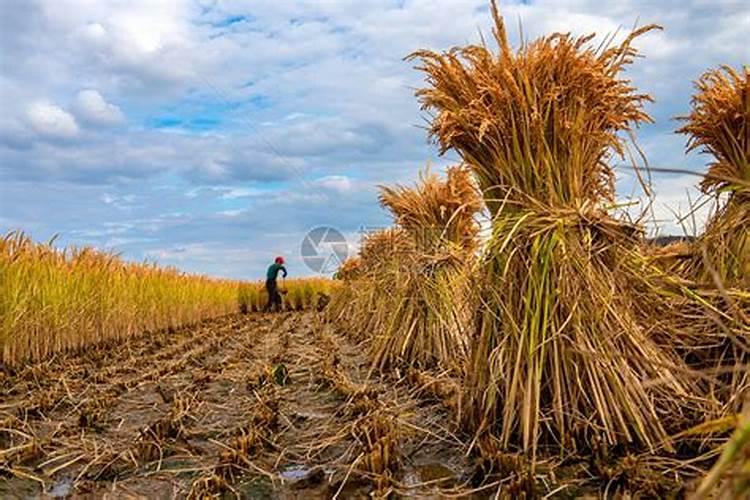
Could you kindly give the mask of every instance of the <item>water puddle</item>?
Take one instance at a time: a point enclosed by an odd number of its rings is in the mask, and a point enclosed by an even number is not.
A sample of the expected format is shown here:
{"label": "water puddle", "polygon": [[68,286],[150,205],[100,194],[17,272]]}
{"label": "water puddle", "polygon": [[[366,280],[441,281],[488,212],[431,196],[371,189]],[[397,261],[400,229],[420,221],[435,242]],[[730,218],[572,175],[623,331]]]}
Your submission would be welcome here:
{"label": "water puddle", "polygon": [[415,487],[427,483],[442,487],[448,487],[454,484],[456,479],[456,472],[452,469],[440,463],[428,463],[424,464],[416,465],[405,473],[403,481],[407,486]]}
{"label": "water puddle", "polygon": [[73,481],[69,478],[65,478],[55,483],[46,494],[50,497],[55,498],[62,498],[66,497],[71,494],[73,486]]}
{"label": "water puddle", "polygon": [[281,470],[279,475],[288,486],[294,489],[298,489],[314,487],[323,482],[325,478],[325,471],[320,467],[314,466],[312,467],[304,465],[290,465]]}
{"label": "water puddle", "polygon": [[284,479],[294,481],[302,479],[308,476],[312,469],[309,467],[302,465],[294,465],[287,468],[280,472],[280,476]]}

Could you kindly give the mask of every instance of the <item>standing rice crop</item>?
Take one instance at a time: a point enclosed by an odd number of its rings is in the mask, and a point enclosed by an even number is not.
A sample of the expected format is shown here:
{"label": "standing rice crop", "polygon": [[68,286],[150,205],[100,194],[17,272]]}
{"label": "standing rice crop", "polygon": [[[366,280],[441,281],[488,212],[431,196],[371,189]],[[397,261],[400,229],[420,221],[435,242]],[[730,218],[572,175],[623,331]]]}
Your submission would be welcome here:
{"label": "standing rice crop", "polygon": [[[317,308],[323,296],[329,296],[336,284],[331,280],[326,278],[302,278],[285,280],[281,283],[283,295],[282,307],[286,310],[309,310]],[[239,285],[238,295],[239,310],[244,313],[263,311],[268,301],[268,296],[264,282],[259,281],[255,282],[246,282]]]}
{"label": "standing rice crop", "polygon": [[667,428],[679,418],[695,392],[691,380],[683,380],[673,368],[684,369],[682,361],[656,344],[638,321],[638,299],[631,284],[644,279],[634,254],[641,230],[608,215],[607,208],[614,201],[613,172],[608,160],[614,155],[624,156],[626,145],[622,136],[649,119],[642,106],[650,96],[638,93],[619,73],[636,55],[633,39],[657,27],[651,25],[634,31],[619,46],[590,48],[591,36],[575,38],[567,34],[552,34],[512,50],[502,20],[493,1],[494,35],[500,50],[496,56],[485,45],[457,48],[445,53],[418,51],[410,57],[419,59],[429,85],[416,93],[424,108],[433,112],[430,132],[444,152],[453,148],[473,170],[493,219],[482,270],[481,305],[474,331],[463,406],[463,421],[478,431],[497,433],[504,447],[515,445],[535,453],[540,442],[571,449],[600,438],[608,444],[638,443],[653,448],[669,444]]}
{"label": "standing rice crop", "polygon": [[2,363],[15,364],[28,359],[37,360],[61,351],[80,348],[105,340],[120,339],[158,329],[174,328],[237,311],[237,282],[186,274],[170,268],[161,268],[151,264],[137,264],[124,262],[117,256],[87,248],[58,249],[49,244],[37,244],[24,234],[13,232],[0,238],[0,350]]}

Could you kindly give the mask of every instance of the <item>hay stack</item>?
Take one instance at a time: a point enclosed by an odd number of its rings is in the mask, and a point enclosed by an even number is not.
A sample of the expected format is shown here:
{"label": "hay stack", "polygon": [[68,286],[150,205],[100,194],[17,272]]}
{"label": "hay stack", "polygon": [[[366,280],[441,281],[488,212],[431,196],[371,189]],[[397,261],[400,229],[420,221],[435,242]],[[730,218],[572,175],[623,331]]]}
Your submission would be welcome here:
{"label": "hay stack", "polygon": [[707,392],[719,405],[718,417],[739,412],[750,388],[750,374],[746,368],[750,359],[750,182],[750,69],[745,68],[739,73],[728,66],[705,72],[696,83],[697,93],[693,96],[691,113],[680,118],[686,123],[677,131],[689,136],[688,151],[697,149],[714,157],[701,186],[703,192],[722,201],[719,209],[710,217],[704,233],[689,245],[689,252],[671,267],[685,279],[694,296],[675,300],[682,314],[682,322],[676,322],[680,332],[672,337],[672,344],[679,347],[692,368],[715,376],[707,379]]}
{"label": "hay stack", "polygon": [[707,174],[700,187],[704,193],[717,196],[726,195],[726,202],[710,219],[703,235],[699,238],[696,254],[688,269],[688,274],[704,282],[720,281],[720,286],[750,288],[750,68],[744,67],[740,72],[725,66],[719,69],[708,71],[696,82],[697,94],[693,96],[691,114],[680,118],[687,123],[677,131],[689,136],[688,151],[697,149],[714,157]]}
{"label": "hay stack", "polygon": [[463,420],[476,430],[499,434],[502,444],[530,450],[533,459],[539,442],[566,448],[599,440],[611,444],[638,443],[653,448],[669,442],[667,429],[682,419],[681,411],[697,390],[671,367],[685,367],[677,357],[657,346],[638,322],[638,300],[630,284],[642,279],[635,250],[639,229],[609,217],[605,206],[614,200],[613,173],[608,161],[612,153],[623,155],[625,146],[620,134],[651,118],[641,108],[649,99],[617,75],[637,52],[630,46],[633,39],[655,27],[649,26],[635,31],[619,46],[595,50],[586,47],[592,36],[577,38],[557,33],[523,46],[514,54],[507,39],[503,22],[493,1],[498,56],[483,46],[471,46],[440,54],[429,51],[415,52],[430,85],[416,93],[425,109],[435,112],[430,131],[443,150],[455,149],[473,170],[493,218],[493,228],[481,274],[485,277],[466,380]]}
{"label": "hay stack", "polygon": [[471,290],[473,280],[469,273],[477,245],[478,226],[474,218],[482,205],[469,171],[460,165],[448,168],[446,179],[442,180],[436,175],[428,172],[422,173],[416,187],[381,187],[380,203],[393,214],[396,223],[411,239],[414,251],[401,262],[398,276],[384,277],[391,287],[384,289],[391,295],[393,307],[387,310],[389,319],[387,326],[372,342],[373,366],[381,370],[394,366],[445,367],[459,368],[467,349],[467,332],[472,312]]}
{"label": "hay stack", "polygon": [[368,340],[377,335],[385,329],[389,316],[382,311],[387,311],[392,307],[393,287],[403,281],[399,277],[402,272],[403,263],[414,251],[410,238],[401,228],[387,228],[367,234],[362,239],[359,256],[344,263],[337,274],[344,284],[333,293],[330,304],[326,307],[326,318],[343,329],[344,333],[356,341]]}

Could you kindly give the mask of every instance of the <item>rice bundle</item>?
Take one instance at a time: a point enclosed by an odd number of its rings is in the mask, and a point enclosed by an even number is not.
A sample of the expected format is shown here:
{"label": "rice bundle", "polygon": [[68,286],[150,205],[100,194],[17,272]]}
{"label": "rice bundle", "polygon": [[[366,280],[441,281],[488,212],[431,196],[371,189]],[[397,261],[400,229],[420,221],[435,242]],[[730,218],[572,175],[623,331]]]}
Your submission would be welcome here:
{"label": "rice bundle", "polygon": [[414,250],[401,264],[399,275],[387,277],[392,287],[386,289],[393,299],[387,326],[372,342],[373,365],[379,369],[400,365],[426,367],[438,365],[458,367],[466,352],[467,344],[466,330],[471,320],[471,278],[467,271],[477,245],[478,226],[474,218],[482,205],[469,171],[460,165],[448,168],[446,181],[429,172],[421,174],[416,187],[381,187],[380,203],[393,214],[398,226],[411,238]]}
{"label": "rice bundle", "polygon": [[709,498],[746,498],[750,492],[750,395],[745,399],[745,410],[738,420],[736,430],[724,446],[721,454],[712,468],[702,481],[692,498],[696,499]]}
{"label": "rice bundle", "polygon": [[745,67],[740,73],[727,66],[704,73],[696,83],[698,93],[693,97],[691,114],[680,118],[686,123],[677,131],[689,136],[688,151],[698,149],[714,157],[701,186],[704,193],[724,199],[722,205],[710,218],[703,234],[689,246],[687,255],[671,267],[684,277],[695,298],[686,300],[678,300],[682,318],[675,316],[679,334],[672,337],[672,344],[682,350],[691,367],[716,376],[707,380],[707,391],[719,404],[719,417],[739,412],[750,387],[750,374],[747,369],[750,350],[750,242],[748,231],[750,224],[750,71]]}
{"label": "rice bundle", "polygon": [[482,208],[482,203],[468,169],[463,166],[454,166],[447,169],[445,182],[441,180],[437,175],[428,171],[420,173],[419,184],[414,188],[402,186],[389,187],[381,186],[380,203],[392,213],[398,225],[405,230],[414,238],[419,249],[426,253],[436,253],[447,250],[468,253],[476,249],[478,228],[474,215]]}
{"label": "rice bundle", "polygon": [[725,286],[750,287],[750,196],[750,68],[745,67],[739,72],[728,66],[706,72],[696,83],[698,92],[692,99],[692,110],[689,115],[681,118],[687,123],[677,131],[689,135],[688,151],[698,149],[715,157],[700,188],[707,194],[726,196],[726,201],[708,222],[705,232],[698,241],[698,250],[689,267],[689,275],[710,283],[718,279]]}
{"label": "rice bundle", "polygon": [[565,447],[600,439],[609,444],[639,443],[652,448],[668,444],[668,430],[696,390],[690,380],[681,381],[673,367],[685,368],[679,358],[657,346],[637,320],[639,303],[630,283],[643,279],[635,252],[640,229],[610,217],[605,207],[614,200],[613,172],[607,160],[613,153],[623,157],[625,145],[620,134],[649,119],[642,106],[651,97],[639,93],[617,74],[637,54],[630,42],[656,26],[637,29],[619,46],[594,50],[586,47],[592,36],[574,38],[566,34],[555,34],[524,45],[514,54],[508,42],[502,19],[493,1],[494,34],[500,48],[497,56],[484,46],[469,46],[441,54],[428,51],[415,52],[411,57],[420,59],[429,86],[416,92],[424,108],[435,112],[430,130],[443,152],[453,148],[473,170],[494,221],[484,263],[480,310],[477,316],[463,403],[463,420],[479,432],[498,433],[503,446],[515,445],[531,451],[534,457],[540,441]]}
{"label": "rice bundle", "polygon": [[399,278],[404,260],[413,253],[413,245],[405,232],[400,228],[388,228],[367,234],[363,237],[358,258],[344,263],[337,274],[344,284],[333,293],[330,303],[326,309],[326,317],[330,321],[341,326],[347,335],[355,340],[360,341],[371,338],[384,330],[389,316],[381,313],[392,307],[393,287],[404,281]]}
{"label": "rice bundle", "polygon": [[334,279],[345,280],[350,280],[354,279],[360,275],[362,265],[362,261],[360,257],[356,256],[357,257],[348,258],[344,261],[334,275]]}

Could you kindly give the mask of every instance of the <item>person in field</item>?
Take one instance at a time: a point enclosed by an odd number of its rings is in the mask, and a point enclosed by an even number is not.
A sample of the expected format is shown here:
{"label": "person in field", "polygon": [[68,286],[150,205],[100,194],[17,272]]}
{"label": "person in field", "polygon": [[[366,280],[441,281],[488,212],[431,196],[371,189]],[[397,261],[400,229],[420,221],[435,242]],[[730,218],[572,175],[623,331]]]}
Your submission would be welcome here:
{"label": "person in field", "polygon": [[272,265],[270,265],[267,271],[266,282],[265,286],[268,293],[268,302],[264,309],[264,313],[273,310],[280,310],[282,305],[282,298],[279,292],[277,283],[278,273],[282,272],[285,279],[287,275],[287,271],[284,265],[284,258],[278,255]]}

